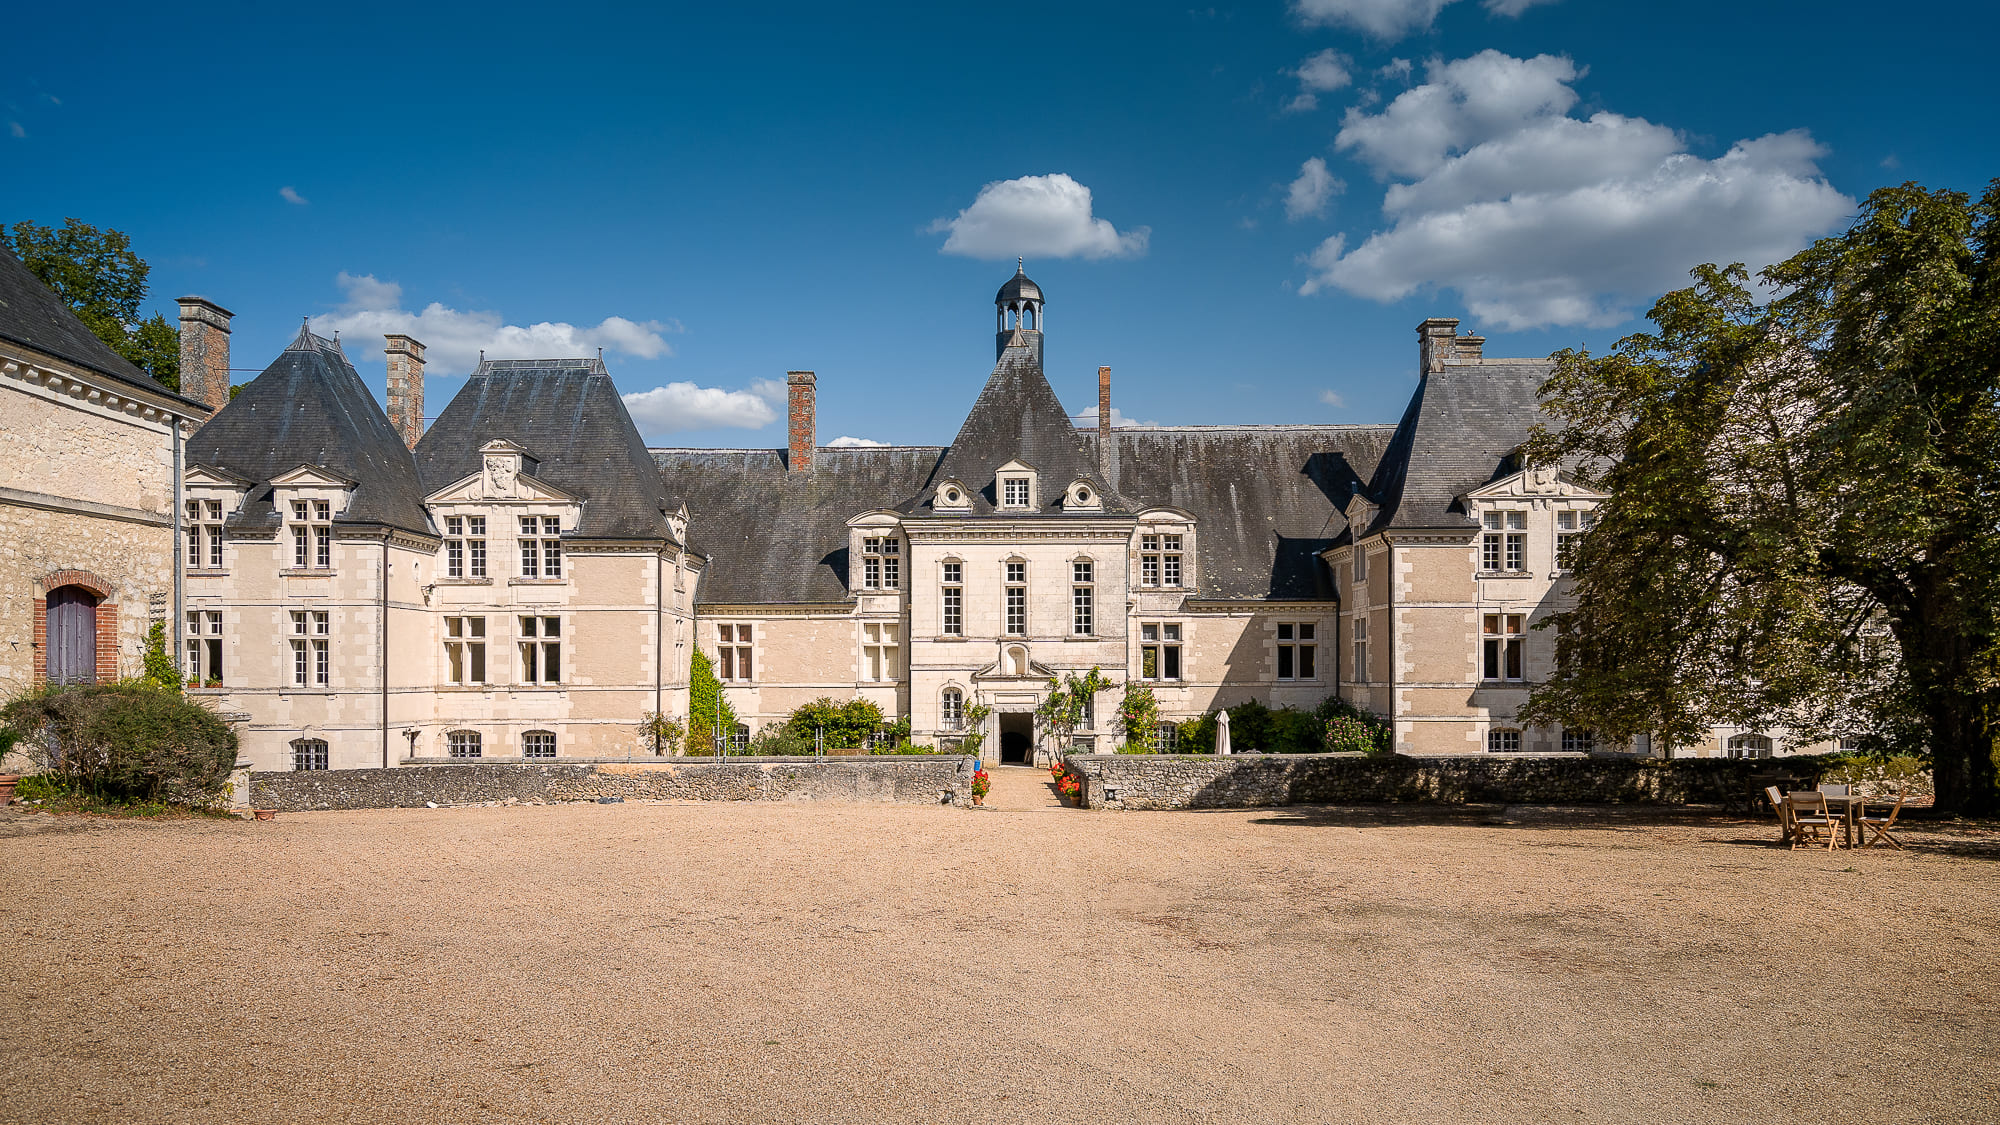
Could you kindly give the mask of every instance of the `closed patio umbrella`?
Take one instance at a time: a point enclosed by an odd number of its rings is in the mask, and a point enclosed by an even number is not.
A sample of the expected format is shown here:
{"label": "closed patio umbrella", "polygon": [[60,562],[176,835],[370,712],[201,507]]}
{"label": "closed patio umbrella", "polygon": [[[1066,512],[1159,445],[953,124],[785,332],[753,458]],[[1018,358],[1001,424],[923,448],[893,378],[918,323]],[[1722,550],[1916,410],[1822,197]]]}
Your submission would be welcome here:
{"label": "closed patio umbrella", "polygon": [[1217,721],[1216,753],[1220,755],[1227,755],[1232,753],[1230,737],[1230,716],[1226,709],[1219,713]]}

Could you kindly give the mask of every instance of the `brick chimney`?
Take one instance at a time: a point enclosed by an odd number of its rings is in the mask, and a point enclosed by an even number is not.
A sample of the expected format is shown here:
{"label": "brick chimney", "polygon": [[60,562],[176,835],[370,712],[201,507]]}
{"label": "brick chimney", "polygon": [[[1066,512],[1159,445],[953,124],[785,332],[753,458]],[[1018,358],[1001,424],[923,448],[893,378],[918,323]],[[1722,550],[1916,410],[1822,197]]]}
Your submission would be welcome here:
{"label": "brick chimney", "polygon": [[1434,318],[1426,318],[1417,328],[1420,339],[1420,377],[1435,373],[1456,356],[1456,328],[1459,322],[1456,318]]}
{"label": "brick chimney", "polygon": [[789,371],[788,376],[788,406],[789,440],[787,470],[793,472],[803,472],[811,468],[816,445],[815,414],[815,393],[816,375],[811,371]]}
{"label": "brick chimney", "polygon": [[1101,365],[1098,369],[1098,403],[1097,422],[1098,434],[1097,467],[1100,484],[1109,488],[1109,475],[1108,470],[1111,436],[1111,410],[1110,383],[1111,367]]}
{"label": "brick chimney", "polygon": [[180,314],[180,376],[182,396],[204,403],[213,414],[229,402],[230,380],[230,339],[232,312],[204,298],[187,296],[178,299]]}
{"label": "brick chimney", "polygon": [[424,362],[425,344],[407,335],[391,334],[385,336],[388,377],[388,415],[392,426],[409,447],[414,448],[423,434],[424,404]]}

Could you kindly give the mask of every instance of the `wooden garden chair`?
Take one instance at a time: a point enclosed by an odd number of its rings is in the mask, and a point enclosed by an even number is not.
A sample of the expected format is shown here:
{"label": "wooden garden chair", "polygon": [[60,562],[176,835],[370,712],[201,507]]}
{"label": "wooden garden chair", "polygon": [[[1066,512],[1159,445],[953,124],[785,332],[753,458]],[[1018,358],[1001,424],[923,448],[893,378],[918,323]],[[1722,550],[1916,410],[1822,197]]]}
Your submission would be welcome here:
{"label": "wooden garden chair", "polygon": [[1869,848],[1879,841],[1888,843],[1899,849],[1905,849],[1905,845],[1891,832],[1906,800],[1906,795],[1899,793],[1893,806],[1886,817],[1867,815],[1867,809],[1863,808],[1859,823],[1867,836],[1862,845]]}
{"label": "wooden garden chair", "polygon": [[1845,829],[1844,818],[1832,814],[1828,807],[1825,794],[1814,791],[1790,793],[1786,799],[1793,827],[1791,845],[1794,850],[1807,844],[1808,833],[1812,838],[1811,843],[1817,845],[1820,833],[1825,832],[1828,850],[1840,847]]}
{"label": "wooden garden chair", "polygon": [[1764,792],[1778,819],[1781,829],[1781,845],[1791,843],[1795,832],[1789,805],[1776,785],[1766,787]]}
{"label": "wooden garden chair", "polygon": [[1851,790],[1849,784],[1829,783],[1822,783],[1816,786],[1818,792],[1827,796],[1840,797],[1850,796]]}

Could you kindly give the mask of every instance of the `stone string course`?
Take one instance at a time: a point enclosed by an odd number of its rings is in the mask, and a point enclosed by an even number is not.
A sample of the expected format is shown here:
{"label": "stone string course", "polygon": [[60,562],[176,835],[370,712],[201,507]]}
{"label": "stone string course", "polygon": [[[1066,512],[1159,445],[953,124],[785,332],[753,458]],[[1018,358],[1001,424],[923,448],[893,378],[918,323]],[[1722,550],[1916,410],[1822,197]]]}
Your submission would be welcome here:
{"label": "stone string course", "polygon": [[344,770],[253,773],[250,780],[251,802],[257,808],[297,811],[472,805],[511,801],[524,804],[590,802],[605,798],[647,800],[800,801],[845,803],[944,804],[966,805],[970,803],[971,759],[961,756],[886,757],[816,762],[797,758],[735,759],[725,762],[535,764],[496,762]]}
{"label": "stone string course", "polygon": [[1643,759],[1550,755],[1435,757],[1353,755],[1070,755],[1064,760],[1082,779],[1086,807],[1120,809],[1240,808],[1302,804],[1428,803],[1577,804],[1618,803],[1660,805],[1713,804],[1746,793],[1752,771],[1793,767],[1802,775],[1816,772],[1810,760]]}

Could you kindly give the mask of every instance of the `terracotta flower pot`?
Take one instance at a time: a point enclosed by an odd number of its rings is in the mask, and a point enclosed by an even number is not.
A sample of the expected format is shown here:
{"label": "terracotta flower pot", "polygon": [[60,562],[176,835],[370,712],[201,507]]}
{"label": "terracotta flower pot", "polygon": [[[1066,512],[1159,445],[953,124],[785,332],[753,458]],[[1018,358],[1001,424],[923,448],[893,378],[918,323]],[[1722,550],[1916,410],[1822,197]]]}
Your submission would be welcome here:
{"label": "terracotta flower pot", "polygon": [[274,819],[277,814],[277,810],[273,809],[258,809],[254,810],[254,818],[259,821],[269,821]]}

